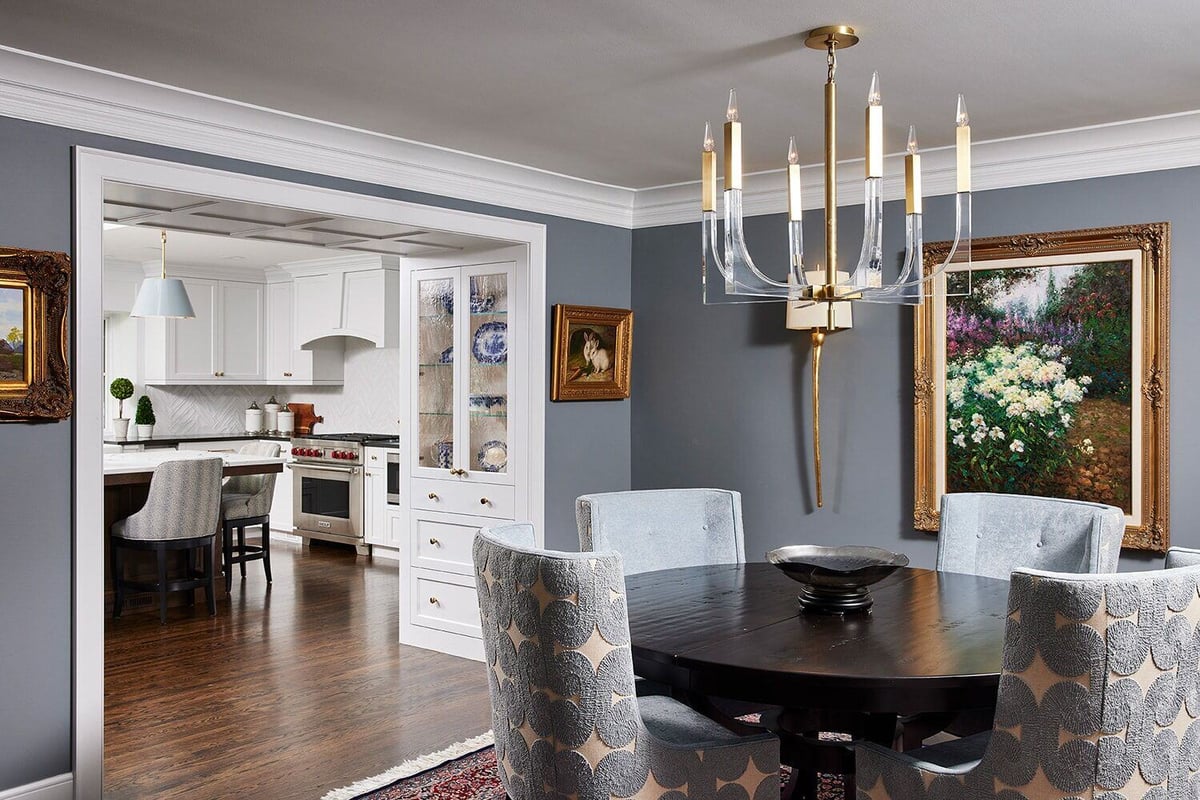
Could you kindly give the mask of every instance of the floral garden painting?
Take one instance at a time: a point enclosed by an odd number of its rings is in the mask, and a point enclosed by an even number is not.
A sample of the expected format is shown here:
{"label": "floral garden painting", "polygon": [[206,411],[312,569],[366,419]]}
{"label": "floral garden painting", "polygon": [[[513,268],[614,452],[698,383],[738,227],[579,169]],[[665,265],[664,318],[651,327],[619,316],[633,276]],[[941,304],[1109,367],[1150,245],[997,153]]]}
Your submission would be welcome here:
{"label": "floral garden painting", "polygon": [[1132,513],[1134,465],[1132,388],[1133,278],[1130,260],[975,270],[970,294],[946,298],[945,380],[946,404],[946,492],[987,491],[1071,498],[1111,504]]}
{"label": "floral garden painting", "polygon": [[0,383],[24,382],[26,378],[25,373],[25,335],[27,324],[25,317],[25,288],[0,286]]}

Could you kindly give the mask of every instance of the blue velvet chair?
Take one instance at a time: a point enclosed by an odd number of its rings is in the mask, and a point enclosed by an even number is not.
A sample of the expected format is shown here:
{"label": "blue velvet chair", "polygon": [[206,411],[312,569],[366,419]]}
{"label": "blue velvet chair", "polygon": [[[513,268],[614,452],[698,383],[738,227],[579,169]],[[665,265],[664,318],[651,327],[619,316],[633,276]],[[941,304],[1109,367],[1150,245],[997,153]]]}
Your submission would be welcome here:
{"label": "blue velvet chair", "polygon": [[859,744],[856,754],[857,800],[1061,800],[1066,797],[1111,800],[1195,798],[1200,785],[1200,676],[1196,671],[1200,653],[1200,565],[1151,572],[1091,575],[1019,570],[1012,574],[1002,671],[992,731],[902,754],[871,744]]}
{"label": "blue velvet chair", "polygon": [[587,494],[576,499],[576,513],[581,551],[615,550],[621,554],[628,575],[670,568],[726,563],[745,563],[745,556],[740,493],[721,489],[686,488]]}
{"label": "blue velvet chair", "polygon": [[580,800],[609,800],[614,797],[636,797],[645,800],[722,800],[732,798],[775,800],[779,797],[779,740],[769,733],[742,738],[668,697],[635,697],[621,556],[611,552],[569,553],[538,550],[512,543],[529,536],[531,527],[509,526],[478,532],[473,548],[499,778],[512,800],[571,797]]}
{"label": "blue velvet chair", "polygon": [[1125,525],[1123,511],[1112,506],[1072,500],[989,493],[959,493],[943,495],[936,570],[1007,579],[1014,569],[1027,568],[1080,573],[1110,573],[1116,571]]}

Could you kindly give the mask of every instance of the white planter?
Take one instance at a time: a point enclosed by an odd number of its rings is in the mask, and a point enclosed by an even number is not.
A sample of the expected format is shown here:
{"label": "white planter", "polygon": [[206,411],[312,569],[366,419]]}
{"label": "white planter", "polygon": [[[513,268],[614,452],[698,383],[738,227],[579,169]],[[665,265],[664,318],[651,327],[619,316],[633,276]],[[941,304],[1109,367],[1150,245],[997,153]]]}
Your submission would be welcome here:
{"label": "white planter", "polygon": [[115,440],[123,441],[127,440],[130,420],[126,418],[114,418],[112,421]]}
{"label": "white planter", "polygon": [[154,425],[152,424],[136,424],[138,440],[148,440],[152,437]]}

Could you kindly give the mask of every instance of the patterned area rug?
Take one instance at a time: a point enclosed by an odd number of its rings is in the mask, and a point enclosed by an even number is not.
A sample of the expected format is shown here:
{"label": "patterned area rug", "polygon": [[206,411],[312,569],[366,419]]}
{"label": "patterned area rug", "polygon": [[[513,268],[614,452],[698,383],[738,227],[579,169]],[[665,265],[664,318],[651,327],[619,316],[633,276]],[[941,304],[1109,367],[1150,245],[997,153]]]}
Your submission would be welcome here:
{"label": "patterned area rug", "polygon": [[[322,800],[503,800],[506,796],[498,778],[495,751],[491,744],[492,734],[488,733],[438,752],[408,762],[379,775],[327,794]],[[843,800],[844,794],[841,776],[821,775],[818,791],[818,800]],[[781,771],[781,789],[787,785],[790,772],[786,766]]]}

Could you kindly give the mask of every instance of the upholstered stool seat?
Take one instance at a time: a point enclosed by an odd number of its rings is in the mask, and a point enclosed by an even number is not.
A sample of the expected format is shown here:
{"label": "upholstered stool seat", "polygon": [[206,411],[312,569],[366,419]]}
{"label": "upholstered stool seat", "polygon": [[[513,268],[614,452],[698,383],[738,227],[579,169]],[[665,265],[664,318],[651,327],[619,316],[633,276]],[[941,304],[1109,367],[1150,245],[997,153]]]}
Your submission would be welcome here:
{"label": "upholstered stool seat", "polygon": [[[267,583],[272,582],[270,559],[270,514],[277,474],[272,474],[240,476],[229,479],[222,490],[221,505],[222,552],[226,594],[231,591],[233,565],[239,565],[241,577],[246,578],[246,562],[262,559]],[[267,442],[251,442],[239,448],[240,453],[276,458],[280,455],[280,444]],[[247,527],[261,526],[261,539],[258,545],[247,544],[245,533]]]}
{"label": "upholstered stool seat", "polygon": [[[144,507],[134,514],[113,524],[110,539],[110,570],[114,594],[113,617],[118,619],[122,614],[126,590],[153,591],[159,594],[160,622],[166,623],[168,593],[205,588],[209,615],[215,615],[213,545],[220,508],[220,498],[223,463],[220,458],[203,458],[163,462],[154,470]],[[157,575],[155,581],[143,581],[126,578],[124,553],[130,550],[151,551],[156,554]],[[171,551],[178,553],[181,576],[168,578],[168,555]],[[200,552],[203,565],[199,571],[195,565],[196,550]]]}

